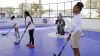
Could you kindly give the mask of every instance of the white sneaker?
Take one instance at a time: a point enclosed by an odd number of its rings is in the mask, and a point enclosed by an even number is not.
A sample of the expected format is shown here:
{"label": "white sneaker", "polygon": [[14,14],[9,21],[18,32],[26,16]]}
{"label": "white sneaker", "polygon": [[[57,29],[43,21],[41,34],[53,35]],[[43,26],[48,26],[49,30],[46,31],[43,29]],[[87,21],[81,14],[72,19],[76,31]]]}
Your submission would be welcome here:
{"label": "white sneaker", "polygon": [[20,38],[20,36],[16,36],[15,41],[17,44],[19,42]]}
{"label": "white sneaker", "polygon": [[81,37],[83,37],[85,35],[82,33]]}

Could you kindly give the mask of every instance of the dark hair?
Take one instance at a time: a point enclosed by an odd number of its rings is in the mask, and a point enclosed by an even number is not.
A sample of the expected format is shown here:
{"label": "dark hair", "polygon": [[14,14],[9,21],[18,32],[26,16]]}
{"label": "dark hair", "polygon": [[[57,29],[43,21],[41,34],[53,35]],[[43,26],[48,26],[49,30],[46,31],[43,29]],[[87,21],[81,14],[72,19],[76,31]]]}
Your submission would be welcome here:
{"label": "dark hair", "polygon": [[33,20],[28,11],[25,11],[24,13],[25,15],[30,17],[33,24]]}
{"label": "dark hair", "polygon": [[81,11],[84,6],[82,2],[78,2],[75,6],[77,6],[80,10]]}
{"label": "dark hair", "polygon": [[16,17],[14,16],[10,17],[13,19]]}

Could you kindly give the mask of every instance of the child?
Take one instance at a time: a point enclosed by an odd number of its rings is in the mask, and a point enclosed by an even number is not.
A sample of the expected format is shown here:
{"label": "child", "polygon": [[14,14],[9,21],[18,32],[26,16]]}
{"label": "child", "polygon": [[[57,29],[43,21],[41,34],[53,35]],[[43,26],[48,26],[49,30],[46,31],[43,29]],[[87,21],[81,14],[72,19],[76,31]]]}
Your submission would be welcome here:
{"label": "child", "polygon": [[33,22],[33,20],[28,11],[25,11],[24,14],[24,16],[26,20],[26,29],[28,29],[29,33],[30,40],[29,44],[25,45],[28,46],[30,48],[34,48],[35,47],[34,44],[34,39],[33,35],[34,37],[34,32],[35,26]]}
{"label": "child", "polygon": [[74,6],[73,11],[74,16],[72,20],[72,28],[69,35],[67,39],[69,42],[71,36],[72,38],[72,47],[74,54],[74,56],[80,56],[79,46],[78,42],[80,38],[82,35],[82,29],[81,31],[82,25],[82,19],[80,13],[82,9],[84,6],[82,2],[79,2]]}
{"label": "child", "polygon": [[58,19],[57,19],[55,24],[57,25],[57,34],[64,35],[65,33],[64,29],[65,25],[65,21],[63,20],[62,15],[63,14],[59,13]]}
{"label": "child", "polygon": [[65,22],[61,16],[60,25],[60,35],[64,35],[65,33],[64,29],[65,27]]}
{"label": "child", "polygon": [[12,16],[11,18],[13,26],[14,29],[15,27],[15,34],[14,34],[16,37],[14,44],[15,42],[15,44],[18,43],[20,38],[19,32],[18,28],[19,30],[20,24],[15,20],[15,16]]}

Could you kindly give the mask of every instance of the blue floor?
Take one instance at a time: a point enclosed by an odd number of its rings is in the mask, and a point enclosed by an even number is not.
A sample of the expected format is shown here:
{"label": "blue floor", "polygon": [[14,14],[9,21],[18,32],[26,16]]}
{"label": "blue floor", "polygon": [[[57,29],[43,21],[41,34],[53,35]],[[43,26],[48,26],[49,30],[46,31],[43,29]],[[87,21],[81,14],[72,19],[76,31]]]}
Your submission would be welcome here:
{"label": "blue floor", "polygon": [[[6,36],[2,36],[2,33],[6,33],[9,29],[4,29],[0,30],[0,56],[53,56],[53,52],[54,53],[58,54],[62,48],[64,44],[66,41],[66,39],[64,38],[54,38],[47,35],[49,33],[56,31],[56,28],[54,27],[45,27],[41,28],[36,28],[35,31],[34,35],[35,41],[35,47],[34,49],[30,49],[27,47],[26,46],[26,45],[29,41],[28,31],[24,36],[24,37],[19,45],[14,45],[15,36],[13,36],[14,32],[14,30],[13,30]],[[100,32],[87,31],[83,31],[84,35],[84,37],[81,37],[80,41],[79,41],[81,56],[100,56]],[[74,56],[73,52],[71,48],[71,39],[67,44],[61,56]],[[20,35],[22,35],[24,29],[22,29],[24,28],[20,29]]]}

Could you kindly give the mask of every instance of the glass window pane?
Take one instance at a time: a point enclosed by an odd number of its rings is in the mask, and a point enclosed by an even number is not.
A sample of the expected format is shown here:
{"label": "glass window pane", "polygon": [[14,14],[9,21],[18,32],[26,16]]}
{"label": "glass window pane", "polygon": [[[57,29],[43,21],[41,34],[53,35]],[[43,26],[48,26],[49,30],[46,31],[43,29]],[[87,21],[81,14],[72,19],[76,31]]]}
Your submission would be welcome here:
{"label": "glass window pane", "polygon": [[62,12],[63,17],[64,15],[64,3],[59,3],[58,6],[58,16],[60,12],[61,14]]}
{"label": "glass window pane", "polygon": [[90,18],[90,9],[86,9],[84,8],[81,13],[82,18]]}
{"label": "glass window pane", "polygon": [[91,18],[100,18],[100,0],[91,0]]}
{"label": "glass window pane", "polygon": [[18,9],[16,8],[13,14],[11,15],[13,15],[17,18],[23,18],[23,14],[22,9]]}
{"label": "glass window pane", "polygon": [[71,8],[72,10],[71,6],[71,2],[66,2],[65,5],[65,16],[71,16]]}
{"label": "glass window pane", "polygon": [[[90,1],[89,0],[86,1],[85,1],[81,0],[81,1],[84,5],[84,7],[81,13],[82,18],[90,18],[90,13],[91,13],[90,9]],[[88,3],[87,1],[89,1]]]}
{"label": "glass window pane", "polygon": [[15,10],[14,8],[2,8],[2,18],[10,18],[13,14]]}
{"label": "glass window pane", "polygon": [[50,15],[49,11],[50,9],[49,8],[49,4],[44,4],[46,5],[42,5],[42,14],[41,12],[42,16],[40,17],[49,17],[49,13]]}
{"label": "glass window pane", "polygon": [[57,9],[57,4],[50,4],[50,17],[57,17],[57,12],[58,14]]}
{"label": "glass window pane", "polygon": [[23,10],[31,10],[31,4],[26,3],[28,4],[24,3],[22,3],[21,5]]}
{"label": "glass window pane", "polygon": [[[31,15],[32,13],[32,17],[40,17],[40,15],[39,4],[33,3],[35,4],[31,4],[32,9],[30,10],[32,10]],[[42,7],[41,6],[41,8],[42,8]]]}

